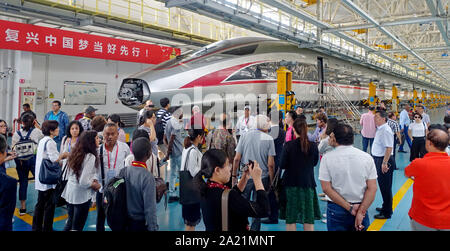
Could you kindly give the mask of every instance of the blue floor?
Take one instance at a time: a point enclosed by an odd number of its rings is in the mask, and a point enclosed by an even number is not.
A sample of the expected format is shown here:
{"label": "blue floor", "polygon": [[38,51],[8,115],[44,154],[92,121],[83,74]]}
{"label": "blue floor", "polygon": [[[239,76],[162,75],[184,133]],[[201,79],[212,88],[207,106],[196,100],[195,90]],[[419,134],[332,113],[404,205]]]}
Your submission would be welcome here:
{"label": "blue floor", "polygon": [[[160,230],[165,231],[180,231],[184,230],[184,223],[181,214],[181,205],[177,203],[169,203],[166,211],[162,202],[157,205],[157,217]],[[380,231],[409,231],[410,229],[408,213],[412,199],[412,185],[399,203],[393,214],[391,219],[387,220]],[[13,231],[31,231],[31,225],[26,222],[27,220],[30,224],[37,197],[37,192],[34,188],[34,183],[32,180],[28,187],[27,212],[23,220],[14,215]],[[394,171],[393,188],[393,195],[395,195],[399,189],[408,180],[404,175],[404,168],[409,164],[409,149],[406,145],[405,149],[408,153],[397,153],[396,158],[396,162],[399,169]],[[65,222],[67,218],[67,210],[64,208],[56,208],[55,215],[54,230],[61,231],[64,227]],[[381,206],[382,202],[381,193],[377,191],[376,197],[368,212],[371,224],[373,221],[373,216],[377,213],[375,208]],[[278,224],[272,224],[270,225],[262,224],[261,231],[285,231],[285,221],[280,220]],[[87,222],[84,229],[86,231],[95,231],[96,217],[96,211],[94,210],[89,213]],[[429,113],[433,123],[443,123],[444,109],[438,109]],[[327,231],[326,224],[319,220],[314,225],[316,231]],[[315,177],[317,185],[317,193],[323,193],[318,178],[319,165],[315,167]],[[362,144],[360,135],[356,135],[354,146],[361,149]],[[326,213],[326,202],[319,200],[320,209],[322,214]],[[201,231],[205,229],[203,221],[197,226],[197,230]],[[297,223],[297,230],[303,230],[303,226]],[[20,207],[19,200],[16,208]]]}

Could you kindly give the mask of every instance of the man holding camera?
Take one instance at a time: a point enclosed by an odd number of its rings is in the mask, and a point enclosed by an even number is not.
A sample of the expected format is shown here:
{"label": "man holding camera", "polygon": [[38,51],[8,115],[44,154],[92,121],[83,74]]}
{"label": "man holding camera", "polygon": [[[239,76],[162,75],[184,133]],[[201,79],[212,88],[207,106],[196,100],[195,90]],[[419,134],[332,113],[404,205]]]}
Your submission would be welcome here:
{"label": "man holding camera", "polygon": [[[268,133],[271,125],[268,117],[264,115],[257,115],[255,119],[256,125],[256,129],[251,129],[241,137],[236,149],[236,155],[234,159],[232,174],[232,184],[235,185],[237,181],[238,168],[242,166],[241,171],[245,171],[244,169],[248,167],[247,165],[253,161],[258,162],[262,171],[262,180],[265,190],[268,192],[274,177],[274,169],[275,165],[274,158],[276,155],[274,141],[272,137]],[[255,188],[252,178],[247,183],[242,195],[249,200],[253,191],[254,196],[255,194]],[[257,218],[253,218],[251,229],[253,231],[260,231],[261,219]]]}

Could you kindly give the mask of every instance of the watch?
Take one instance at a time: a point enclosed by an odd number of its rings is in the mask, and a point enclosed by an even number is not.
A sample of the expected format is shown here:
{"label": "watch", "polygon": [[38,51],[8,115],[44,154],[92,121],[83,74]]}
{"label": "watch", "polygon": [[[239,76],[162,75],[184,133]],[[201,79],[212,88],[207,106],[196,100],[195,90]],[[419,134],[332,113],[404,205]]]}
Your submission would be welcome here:
{"label": "watch", "polygon": [[349,210],[350,214],[353,210],[353,204],[349,204],[351,205]]}

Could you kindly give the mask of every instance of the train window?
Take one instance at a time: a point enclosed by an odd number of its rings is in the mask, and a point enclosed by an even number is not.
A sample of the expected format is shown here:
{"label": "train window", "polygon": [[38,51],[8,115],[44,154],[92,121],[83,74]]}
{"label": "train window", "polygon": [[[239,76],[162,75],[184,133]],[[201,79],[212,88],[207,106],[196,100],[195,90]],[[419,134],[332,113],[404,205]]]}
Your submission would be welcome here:
{"label": "train window", "polygon": [[257,43],[256,45],[252,45],[243,47],[241,47],[234,49],[223,52],[220,54],[235,55],[241,56],[246,55],[253,54],[258,46]]}
{"label": "train window", "polygon": [[[280,66],[279,62],[267,62],[265,63],[252,65],[240,70],[228,78],[227,81],[240,80],[272,79],[273,80],[277,79],[277,73],[276,73]],[[287,67],[293,73],[293,79],[297,80],[301,80],[318,81],[318,75],[317,66],[312,64],[305,64],[300,62],[292,66]]]}

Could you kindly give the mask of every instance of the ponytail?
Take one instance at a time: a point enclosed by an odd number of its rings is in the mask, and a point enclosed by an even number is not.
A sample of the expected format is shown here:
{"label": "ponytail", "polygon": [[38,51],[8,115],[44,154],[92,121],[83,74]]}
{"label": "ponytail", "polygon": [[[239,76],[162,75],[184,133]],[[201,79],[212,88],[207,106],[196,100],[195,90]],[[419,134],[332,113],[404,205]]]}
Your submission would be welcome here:
{"label": "ponytail", "polygon": [[206,193],[207,186],[205,180],[211,178],[213,174],[216,167],[223,168],[226,162],[227,156],[225,152],[221,150],[217,149],[211,149],[206,151],[202,158],[201,163],[201,169],[193,179],[193,182],[200,192],[201,196],[204,197]]}
{"label": "ponytail", "polygon": [[308,156],[309,149],[309,145],[310,143],[307,134],[307,124],[305,120],[300,119],[296,119],[294,122],[293,127],[296,132],[299,136],[301,151],[306,155],[304,156]]}
{"label": "ponytail", "polygon": [[204,134],[204,130],[202,129],[190,129],[189,128],[188,133],[189,136],[184,139],[184,144],[185,150],[193,145],[193,141],[199,136],[203,136]]}

